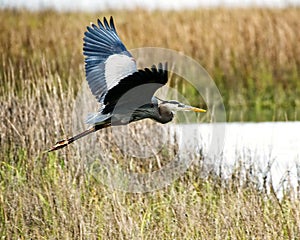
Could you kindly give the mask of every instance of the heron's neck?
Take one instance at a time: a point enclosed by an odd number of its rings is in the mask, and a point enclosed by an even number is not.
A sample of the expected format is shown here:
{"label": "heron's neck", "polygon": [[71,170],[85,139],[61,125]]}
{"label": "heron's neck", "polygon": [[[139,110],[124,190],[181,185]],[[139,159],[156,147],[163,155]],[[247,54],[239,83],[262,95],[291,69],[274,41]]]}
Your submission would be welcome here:
{"label": "heron's neck", "polygon": [[158,113],[156,117],[158,117],[155,120],[163,124],[167,123],[171,121],[172,121],[172,120],[174,116],[171,110],[168,108],[164,106],[159,106],[157,110]]}

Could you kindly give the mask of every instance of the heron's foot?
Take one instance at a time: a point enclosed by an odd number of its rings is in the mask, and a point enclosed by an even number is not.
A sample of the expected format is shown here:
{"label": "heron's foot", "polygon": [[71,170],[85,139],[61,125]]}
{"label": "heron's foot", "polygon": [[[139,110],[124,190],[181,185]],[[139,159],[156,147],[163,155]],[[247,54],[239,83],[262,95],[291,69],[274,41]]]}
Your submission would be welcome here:
{"label": "heron's foot", "polygon": [[51,152],[62,148],[68,145],[69,143],[69,141],[67,140],[63,140],[56,142],[56,143],[53,147],[46,151],[47,152]]}

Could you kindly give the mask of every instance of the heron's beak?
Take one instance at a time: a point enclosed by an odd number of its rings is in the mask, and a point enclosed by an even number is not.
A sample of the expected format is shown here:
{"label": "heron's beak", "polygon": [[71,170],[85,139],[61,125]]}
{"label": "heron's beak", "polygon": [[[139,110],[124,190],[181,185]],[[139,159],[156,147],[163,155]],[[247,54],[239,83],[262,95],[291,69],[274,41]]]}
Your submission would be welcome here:
{"label": "heron's beak", "polygon": [[207,111],[204,109],[198,108],[190,106],[185,106],[184,110],[186,111],[201,112],[205,113]]}
{"label": "heron's beak", "polygon": [[205,109],[192,107],[189,106],[189,108],[188,106],[186,110],[188,111],[199,112],[206,112],[206,110]]}

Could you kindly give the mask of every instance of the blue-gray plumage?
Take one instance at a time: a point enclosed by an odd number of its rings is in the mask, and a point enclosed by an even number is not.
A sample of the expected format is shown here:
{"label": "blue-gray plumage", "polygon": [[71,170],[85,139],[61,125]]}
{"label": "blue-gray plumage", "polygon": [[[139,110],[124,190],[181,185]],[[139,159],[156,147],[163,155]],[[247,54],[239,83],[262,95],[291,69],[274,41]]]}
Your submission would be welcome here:
{"label": "blue-gray plumage", "polygon": [[93,24],[87,27],[87,30],[84,35],[83,53],[85,57],[85,66],[86,78],[91,91],[101,105],[100,111],[90,116],[86,122],[93,126],[89,129],[73,137],[57,142],[49,151],[53,151],[64,147],[80,138],[85,136],[100,129],[115,125],[122,125],[148,118],[152,119],[163,124],[169,122],[173,119],[175,111],[184,111],[205,112],[205,110],[183,104],[174,100],[168,101],[161,100],[153,96],[156,91],[167,83],[168,79],[168,65],[159,63],[158,66],[153,65],[152,67],[138,70],[136,65],[136,61],[128,51],[120,39],[116,31],[112,16],[109,23],[105,17],[103,23],[98,19],[98,25]]}
{"label": "blue-gray plumage", "polygon": [[[123,78],[137,71],[135,63],[133,58],[121,41],[116,31],[112,17],[111,16],[109,24],[105,17],[103,25],[99,19],[97,27],[95,24],[87,27],[87,31],[85,33],[83,49],[83,53],[85,57],[85,68],[87,81],[92,92],[100,103],[102,102],[104,96],[111,86]],[[118,64],[118,61],[122,61],[123,67],[119,69],[117,68],[110,69],[109,64]],[[108,69],[113,72],[108,73]]]}

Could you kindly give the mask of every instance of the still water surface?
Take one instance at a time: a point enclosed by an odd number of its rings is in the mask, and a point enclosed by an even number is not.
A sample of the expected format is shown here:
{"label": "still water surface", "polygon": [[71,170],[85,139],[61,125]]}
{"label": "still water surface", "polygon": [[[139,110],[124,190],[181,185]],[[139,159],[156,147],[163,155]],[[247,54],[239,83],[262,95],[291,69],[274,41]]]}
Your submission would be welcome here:
{"label": "still water surface", "polygon": [[[298,180],[300,180],[300,168],[296,166],[300,165],[300,122],[264,122],[262,123],[237,123],[215,124],[199,124],[179,125],[175,126],[180,137],[182,146],[193,151],[201,151],[207,164],[217,171],[221,168],[223,172],[223,176],[230,176],[230,174],[238,162],[245,163],[246,168],[251,166],[260,179],[268,172],[268,177],[272,182],[275,189],[279,192],[288,181],[296,188]],[[271,170],[268,171],[268,167],[271,163]]]}

